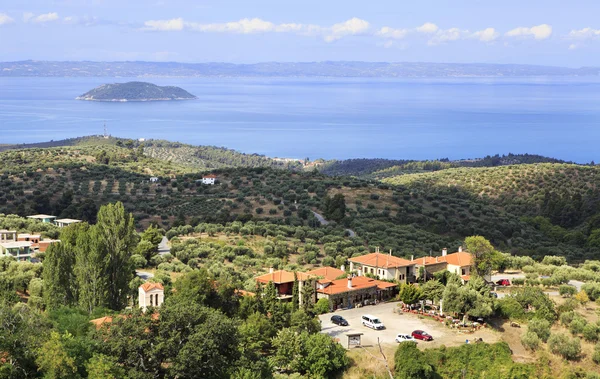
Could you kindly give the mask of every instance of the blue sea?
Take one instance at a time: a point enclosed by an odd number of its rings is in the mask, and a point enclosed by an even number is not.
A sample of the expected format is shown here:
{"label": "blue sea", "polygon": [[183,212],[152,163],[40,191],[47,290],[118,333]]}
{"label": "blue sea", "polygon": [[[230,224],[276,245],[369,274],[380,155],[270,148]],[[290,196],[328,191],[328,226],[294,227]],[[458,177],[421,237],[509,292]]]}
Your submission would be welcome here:
{"label": "blue sea", "polygon": [[201,78],[144,78],[158,85],[178,85],[199,97],[192,101],[111,103],[76,101],[75,97],[101,84],[137,80],[132,78],[0,78],[0,143],[38,142],[102,133],[105,122],[110,135],[129,138],[156,138],[193,144],[222,146],[249,153],[258,153],[274,157],[311,158],[337,158],[374,157],[403,159],[470,158],[509,153],[534,153],[582,163],[600,159],[600,78],[488,78],[415,79]]}

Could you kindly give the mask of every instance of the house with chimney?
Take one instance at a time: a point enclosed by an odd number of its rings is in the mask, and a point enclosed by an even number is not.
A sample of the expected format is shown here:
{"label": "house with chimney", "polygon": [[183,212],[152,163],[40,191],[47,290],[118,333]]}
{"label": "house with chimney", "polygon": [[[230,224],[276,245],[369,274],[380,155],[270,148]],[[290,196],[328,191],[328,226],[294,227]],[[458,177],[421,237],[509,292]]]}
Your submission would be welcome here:
{"label": "house with chimney", "polygon": [[320,280],[317,284],[317,299],[323,298],[328,299],[332,310],[344,308],[352,308],[368,304],[377,301],[387,300],[393,297],[397,292],[397,284],[378,280],[364,276],[351,276],[346,278],[331,280]]}
{"label": "house with chimney", "polygon": [[413,282],[415,279],[415,263],[406,259],[393,256],[390,250],[389,254],[380,253],[378,248],[376,252],[349,259],[351,272],[355,272],[360,276],[364,276],[370,274],[378,279],[388,280],[392,280],[403,283]]}
{"label": "house with chimney", "polygon": [[[298,301],[300,305],[303,303],[302,292],[304,285],[308,285],[309,281],[316,289],[316,281],[317,277],[307,273],[300,272],[296,272],[296,277],[298,281],[298,292],[299,294],[298,299],[292,299],[293,295],[294,277],[294,272],[283,270],[274,270],[270,268],[269,273],[259,276],[255,278],[257,282],[263,285],[266,285],[272,281],[277,291],[277,299],[284,301]],[[308,279],[316,279],[311,281]]]}
{"label": "house with chimney", "polygon": [[[444,270],[457,274],[465,282],[469,281],[473,262],[471,254],[463,250],[460,246],[457,252],[449,254],[447,248],[442,249],[442,255],[433,257],[432,256],[419,258],[412,260],[415,265],[417,275],[419,272],[421,267],[423,267],[424,280],[428,280],[432,278],[435,273]],[[484,277],[484,280],[491,281],[491,277]]]}

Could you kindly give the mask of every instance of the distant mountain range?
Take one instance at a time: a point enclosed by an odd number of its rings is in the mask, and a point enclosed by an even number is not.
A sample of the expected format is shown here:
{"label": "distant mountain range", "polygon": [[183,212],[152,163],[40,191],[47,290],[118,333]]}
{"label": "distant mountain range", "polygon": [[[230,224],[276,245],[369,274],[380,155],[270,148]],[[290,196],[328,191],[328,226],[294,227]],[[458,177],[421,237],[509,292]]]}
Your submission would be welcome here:
{"label": "distant mountain range", "polygon": [[288,63],[270,62],[251,64],[209,63],[143,62],[95,62],[85,61],[81,62],[35,61],[0,62],[0,77],[133,77],[156,76],[179,77],[369,77],[373,78],[400,77],[514,77],[537,76],[600,76],[600,67],[589,67],[573,68],[546,66],[511,64],[477,64],[398,62],[399,63],[340,61]]}
{"label": "distant mountain range", "polygon": [[134,101],[154,101],[177,100],[183,100],[196,99],[196,97],[183,89],[179,87],[171,86],[158,86],[152,83],[140,82],[129,82],[127,83],[121,83],[105,84],[93,89],[82,95],[77,97],[76,100],[99,101],[119,102]]}

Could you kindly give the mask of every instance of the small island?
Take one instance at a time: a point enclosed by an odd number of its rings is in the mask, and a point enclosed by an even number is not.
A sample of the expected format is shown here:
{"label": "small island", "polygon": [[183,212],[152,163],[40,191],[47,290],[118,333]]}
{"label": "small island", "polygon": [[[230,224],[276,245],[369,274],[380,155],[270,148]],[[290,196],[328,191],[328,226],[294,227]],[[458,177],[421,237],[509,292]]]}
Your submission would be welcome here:
{"label": "small island", "polygon": [[183,89],[175,86],[158,86],[154,84],[145,82],[129,82],[125,83],[121,83],[105,84],[93,89],[75,99],[79,100],[113,102],[144,101],[158,101],[181,100],[187,100],[196,99],[196,97]]}

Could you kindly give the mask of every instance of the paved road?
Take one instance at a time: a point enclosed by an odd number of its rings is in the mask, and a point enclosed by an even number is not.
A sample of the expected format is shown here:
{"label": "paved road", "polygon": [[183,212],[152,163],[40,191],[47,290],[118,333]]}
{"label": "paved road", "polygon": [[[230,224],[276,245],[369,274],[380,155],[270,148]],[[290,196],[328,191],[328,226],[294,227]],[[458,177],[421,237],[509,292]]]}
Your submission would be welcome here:
{"label": "paved road", "polygon": [[164,235],[161,241],[158,246],[158,251],[159,255],[164,255],[162,254],[170,253],[170,247],[168,243],[168,240]]}
{"label": "paved road", "polygon": [[[312,212],[317,219],[321,225],[328,225],[330,222],[325,219],[322,215],[314,211],[312,211]],[[349,229],[345,229],[348,233],[349,237],[356,237],[356,233],[352,230],[348,228]]]}
{"label": "paved road", "polygon": [[[519,273],[512,274],[510,273],[506,274],[502,274],[498,273],[499,274],[492,275],[492,281],[495,282],[501,279],[509,279],[512,283],[512,280],[519,278],[525,278],[525,274]],[[584,282],[574,280],[570,280],[567,284],[576,288],[578,292],[581,291],[582,286]],[[551,296],[559,296],[558,291],[543,291],[547,294]],[[508,293],[499,292],[497,297],[501,298],[505,297]]]}

